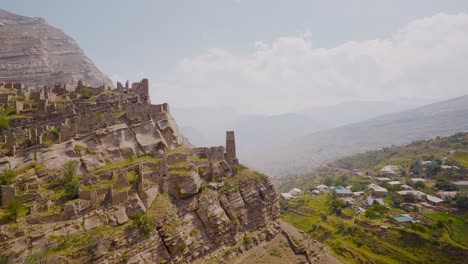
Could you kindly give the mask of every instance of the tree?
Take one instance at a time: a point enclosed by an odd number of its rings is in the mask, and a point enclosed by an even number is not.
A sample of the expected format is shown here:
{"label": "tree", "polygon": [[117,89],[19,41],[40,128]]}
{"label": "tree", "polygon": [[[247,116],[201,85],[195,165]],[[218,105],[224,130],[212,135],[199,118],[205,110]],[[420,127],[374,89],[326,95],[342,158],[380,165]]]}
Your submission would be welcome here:
{"label": "tree", "polygon": [[26,207],[18,200],[11,200],[8,204],[6,208],[6,215],[8,219],[16,221],[18,220],[18,218],[26,216],[26,215],[28,211]]}
{"label": "tree", "polygon": [[75,178],[76,172],[78,168],[78,162],[75,160],[70,160],[65,163],[63,168],[64,172],[64,181],[65,185],[66,197],[69,199],[73,199],[77,197],[79,192],[80,182]]}
{"label": "tree", "polygon": [[324,177],[323,180],[323,184],[327,186],[331,186],[333,183],[333,179],[328,175]]}
{"label": "tree", "polygon": [[464,195],[457,195],[456,198],[456,203],[455,201],[456,206],[462,208],[466,208],[464,209],[468,208],[468,196]]}
{"label": "tree", "polygon": [[407,203],[416,203],[417,201],[417,199],[415,195],[411,193],[409,193],[405,195],[404,200]]}
{"label": "tree", "polygon": [[437,221],[435,225],[436,226],[434,227],[438,229],[441,230],[445,227],[445,223],[441,220],[440,219],[438,220]]}
{"label": "tree", "polygon": [[76,172],[78,168],[78,161],[74,160],[70,160],[66,162],[63,167],[64,173],[64,180],[67,181],[71,181],[76,174]]}
{"label": "tree", "polygon": [[400,208],[402,203],[403,203],[403,198],[402,200],[401,196],[397,195],[391,195],[390,197],[392,201],[392,206],[396,208]]}
{"label": "tree", "polygon": [[9,185],[13,183],[15,179],[16,175],[16,173],[14,171],[10,170],[6,169],[8,170],[4,170],[0,175],[0,185]]}
{"label": "tree", "polygon": [[443,178],[440,177],[436,179],[435,187],[439,190],[448,191],[453,191],[457,190],[457,186],[450,182],[449,182]]}
{"label": "tree", "polygon": [[331,211],[337,215],[341,214],[341,209],[345,206],[345,202],[341,199],[336,199],[332,201],[330,207],[331,207]]}
{"label": "tree", "polygon": [[10,127],[9,121],[5,116],[1,115],[0,115],[0,132],[2,132],[6,130]]}
{"label": "tree", "polygon": [[414,188],[420,190],[424,189],[426,188],[426,184],[422,181],[418,181],[414,183]]}

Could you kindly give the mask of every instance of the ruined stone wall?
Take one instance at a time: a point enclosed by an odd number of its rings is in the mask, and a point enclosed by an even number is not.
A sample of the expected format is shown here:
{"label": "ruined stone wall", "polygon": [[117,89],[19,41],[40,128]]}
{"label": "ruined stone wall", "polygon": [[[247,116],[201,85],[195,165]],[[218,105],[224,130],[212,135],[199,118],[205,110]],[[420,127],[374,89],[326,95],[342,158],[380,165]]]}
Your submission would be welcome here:
{"label": "ruined stone wall", "polygon": [[120,192],[116,192],[118,193],[113,192],[111,198],[111,204],[114,205],[115,205],[127,202],[128,200],[128,191],[122,191]]}
{"label": "ruined stone wall", "polygon": [[16,197],[16,190],[14,185],[7,186],[3,185],[0,188],[1,196],[0,203],[1,207],[6,207],[10,201],[14,200]]}
{"label": "ruined stone wall", "polygon": [[84,190],[79,190],[79,199],[87,200],[92,201],[96,201],[98,195],[97,190],[88,190],[82,191]]}

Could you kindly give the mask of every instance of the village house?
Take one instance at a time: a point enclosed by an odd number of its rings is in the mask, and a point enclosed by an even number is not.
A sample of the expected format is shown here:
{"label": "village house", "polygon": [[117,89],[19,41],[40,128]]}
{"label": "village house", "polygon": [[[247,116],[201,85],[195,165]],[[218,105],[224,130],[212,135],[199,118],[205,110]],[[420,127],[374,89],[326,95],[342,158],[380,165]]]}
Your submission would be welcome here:
{"label": "village house", "polygon": [[302,191],[301,190],[297,188],[295,188],[291,189],[288,193],[281,193],[281,195],[284,199],[289,200],[297,197],[301,195]]}
{"label": "village house", "polygon": [[427,194],[423,192],[419,191],[411,190],[404,190],[402,191],[398,191],[397,193],[402,196],[405,197],[409,195],[414,195],[417,200],[420,201],[425,201],[427,198]]}
{"label": "village house", "polygon": [[410,179],[413,183],[420,182],[426,182],[426,180],[422,178],[412,178]]}
{"label": "village house", "polygon": [[436,196],[444,200],[447,200],[448,198],[452,198],[456,197],[457,193],[456,191],[441,191],[436,193]]}
{"label": "village house", "polygon": [[421,160],[420,163],[422,166],[437,166],[438,164],[438,162],[434,161],[427,161]]}
{"label": "village house", "polygon": [[435,196],[429,195],[427,195],[427,199],[428,203],[434,206],[439,205],[445,201]]}
{"label": "village house", "polygon": [[294,188],[290,190],[289,193],[290,194],[295,197],[299,196],[299,194],[300,196],[302,192],[301,190],[297,188]]}
{"label": "village house", "polygon": [[405,190],[412,190],[414,189],[410,186],[405,184],[402,184],[401,187]]}
{"label": "village house", "polygon": [[453,166],[443,165],[442,164],[441,169],[446,170],[458,170],[461,168],[457,166]]}
{"label": "village house", "polygon": [[281,193],[281,195],[284,199],[289,200],[295,198],[295,197],[288,193]]}
{"label": "village house", "polygon": [[356,191],[358,192],[353,192],[353,195],[356,196],[360,196],[365,194],[365,192],[363,191]]}
{"label": "village house", "polygon": [[334,197],[338,198],[351,197],[353,196],[353,194],[351,190],[347,189],[340,185],[339,185],[334,188],[333,193]]}
{"label": "village house", "polygon": [[451,182],[459,188],[468,188],[468,181],[467,181],[463,180],[465,181],[461,181]]}
{"label": "village house", "polygon": [[324,193],[328,193],[329,191],[329,187],[325,185],[321,184],[316,187],[316,188],[319,192]]}
{"label": "village house", "polygon": [[381,176],[388,176],[392,177],[397,176],[400,174],[400,167],[398,166],[392,165],[388,165],[384,167],[379,171],[379,173]]}
{"label": "village house", "polygon": [[387,177],[375,177],[374,179],[378,181],[385,182],[389,181],[391,180]]}
{"label": "village house", "polygon": [[375,184],[369,184],[368,188],[373,190],[374,194],[375,197],[380,198],[385,196],[388,195],[388,191],[387,189]]}
{"label": "village house", "polygon": [[413,222],[415,222],[414,221],[413,217],[410,216],[405,214],[401,214],[403,215],[393,216],[390,218],[393,224],[400,226],[409,224]]}
{"label": "village house", "polygon": [[380,198],[368,197],[365,201],[365,202],[364,206],[366,207],[370,207],[374,205],[375,204],[379,204],[385,206],[385,203],[382,198]]}
{"label": "village house", "polygon": [[395,185],[399,185],[403,184],[399,181],[392,181],[388,182],[388,184],[393,186]]}

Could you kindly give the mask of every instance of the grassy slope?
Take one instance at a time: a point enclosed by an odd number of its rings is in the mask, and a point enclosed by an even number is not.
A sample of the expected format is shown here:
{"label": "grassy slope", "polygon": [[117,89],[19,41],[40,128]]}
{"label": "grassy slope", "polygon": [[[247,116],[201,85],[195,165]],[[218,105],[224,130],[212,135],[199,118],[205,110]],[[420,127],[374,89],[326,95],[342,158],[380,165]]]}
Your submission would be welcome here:
{"label": "grassy slope", "polygon": [[[468,214],[449,214],[429,212],[424,212],[420,217],[426,219],[429,227],[421,227],[418,231],[408,228],[400,230],[389,229],[381,230],[378,225],[391,226],[384,221],[389,217],[367,221],[377,226],[373,229],[357,225],[354,221],[357,217],[352,216],[351,219],[344,219],[330,213],[330,198],[325,195],[315,197],[303,197],[288,202],[285,211],[283,203],[282,218],[290,223],[321,241],[346,262],[357,263],[361,260],[373,261],[377,263],[399,263],[403,262],[414,263],[428,262],[441,263],[462,263],[459,258],[460,252],[464,252],[466,258],[468,247]],[[363,172],[368,171],[376,175],[382,167],[389,164],[402,166],[409,173],[410,165],[422,159],[436,158],[443,156],[447,158],[446,162],[461,167],[459,171],[451,172],[443,171],[430,177],[441,176],[450,179],[462,179],[466,172],[466,167],[468,160],[468,133],[464,133],[445,138],[414,142],[406,146],[386,148],[381,150],[367,152],[347,157],[321,167],[307,174],[277,179],[274,181],[281,191],[287,191],[294,187],[308,190],[323,182],[328,178],[334,184],[348,184],[360,190],[365,188],[372,180],[358,176],[352,176],[350,172],[353,168]],[[445,226],[442,230],[438,230],[434,227],[437,220],[442,220]],[[393,215],[406,213],[403,209],[390,207]],[[454,149],[458,150],[455,155],[447,155],[447,152]],[[386,196],[385,201],[387,205],[391,204],[391,198]],[[327,220],[322,220],[320,211],[327,215]],[[353,215],[349,208],[343,211],[348,215]],[[431,192],[435,191],[428,186],[424,191]],[[400,177],[399,181],[405,181],[407,177]],[[370,220],[360,216],[358,220]],[[353,230],[348,234],[342,230]]]}
{"label": "grassy slope", "polygon": [[[405,170],[409,170],[409,166],[416,161],[423,159],[437,158],[443,156],[447,158],[446,162],[462,167],[462,170],[454,175],[460,177],[467,173],[468,163],[468,133],[460,133],[453,136],[444,138],[440,138],[424,141],[417,141],[405,146],[399,147],[390,147],[379,150],[362,153],[350,156],[320,167],[312,172],[300,175],[292,175],[273,179],[273,181],[280,191],[288,191],[292,188],[298,186],[302,186],[302,189],[310,189],[321,183],[326,176],[337,178],[349,175],[349,170],[354,169],[358,169],[362,171],[368,171],[376,175],[382,167],[389,164],[402,166]],[[453,150],[457,150],[456,155],[447,155],[447,151]],[[447,176],[442,173],[441,176]]]}
{"label": "grassy slope", "polygon": [[[288,209],[283,211],[282,219],[307,233],[323,243],[343,261],[347,263],[357,263],[371,261],[375,263],[463,263],[464,257],[459,254],[465,251],[465,258],[468,247],[461,245],[450,239],[447,231],[442,231],[443,235],[438,239],[431,237],[437,230],[422,228],[417,231],[407,227],[400,229],[389,228],[381,230],[380,225],[390,226],[383,218],[372,223],[363,217],[353,217],[351,208],[343,210],[347,216],[339,217],[329,211],[331,198],[326,194],[314,197],[306,196],[287,202]],[[355,219],[373,224],[371,227],[365,227],[357,224]],[[321,216],[326,213],[326,219]]]}

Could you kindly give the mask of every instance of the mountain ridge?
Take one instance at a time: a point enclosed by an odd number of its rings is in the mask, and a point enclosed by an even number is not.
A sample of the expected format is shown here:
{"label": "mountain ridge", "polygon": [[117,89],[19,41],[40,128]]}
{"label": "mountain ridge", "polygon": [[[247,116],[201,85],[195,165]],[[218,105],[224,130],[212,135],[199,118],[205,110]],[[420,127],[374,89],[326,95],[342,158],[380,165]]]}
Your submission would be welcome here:
{"label": "mountain ridge", "polygon": [[407,143],[413,140],[426,139],[437,136],[443,136],[468,130],[467,118],[468,114],[468,95],[459,97],[396,113],[387,114],[364,121],[318,132],[312,133],[300,138],[293,139],[286,145],[276,148],[249,155],[243,156],[249,166],[276,176],[281,175],[305,172],[310,169],[323,163],[348,155],[390,145]]}

